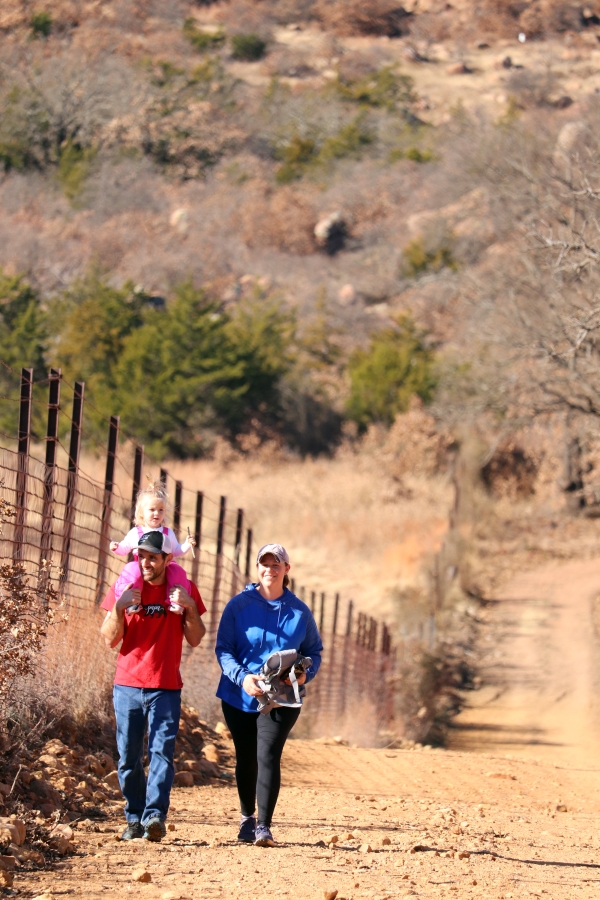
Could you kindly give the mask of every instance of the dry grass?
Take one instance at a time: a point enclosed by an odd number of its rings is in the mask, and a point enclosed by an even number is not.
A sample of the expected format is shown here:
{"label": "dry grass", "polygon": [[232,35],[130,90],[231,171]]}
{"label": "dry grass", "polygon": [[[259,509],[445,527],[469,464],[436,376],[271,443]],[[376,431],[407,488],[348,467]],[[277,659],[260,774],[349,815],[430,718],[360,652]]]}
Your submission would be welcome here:
{"label": "dry grass", "polygon": [[390,621],[394,618],[392,590],[400,585],[412,584],[422,578],[424,564],[440,545],[447,527],[447,515],[451,501],[451,489],[446,476],[407,476],[403,482],[395,481],[382,463],[381,454],[346,449],[332,459],[304,459],[268,458],[172,462],[168,472],[190,486],[195,484],[214,496],[225,493],[233,503],[244,508],[254,530],[256,545],[274,541],[282,543],[290,552],[296,585],[332,594],[338,590],[344,599],[353,598],[360,609]]}
{"label": "dry grass", "polygon": [[[343,601],[353,598],[358,609],[395,624],[394,592],[409,587],[425,588],[429,566],[446,533],[453,492],[449,474],[440,473],[445,437],[434,438],[430,417],[418,409],[399,417],[390,433],[373,428],[361,442],[346,441],[334,457],[298,458],[267,444],[250,456],[235,452],[225,443],[218,444],[213,459],[190,461],[166,461],[170,491],[173,495],[173,479],[180,479],[189,493],[184,496],[182,527],[193,526],[193,491],[202,490],[207,495],[205,532],[207,540],[213,541],[218,498],[227,496],[228,528],[226,535],[231,541],[236,508],[244,508],[247,526],[253,527],[253,548],[272,541],[281,542],[290,552],[296,587],[341,594]],[[131,495],[132,449],[123,443],[116,472],[116,508],[127,515]],[[83,454],[81,471],[101,484],[104,478],[104,460],[88,453]],[[158,467],[147,464],[144,471],[157,477]],[[40,458],[43,448],[34,448],[34,454]]]}

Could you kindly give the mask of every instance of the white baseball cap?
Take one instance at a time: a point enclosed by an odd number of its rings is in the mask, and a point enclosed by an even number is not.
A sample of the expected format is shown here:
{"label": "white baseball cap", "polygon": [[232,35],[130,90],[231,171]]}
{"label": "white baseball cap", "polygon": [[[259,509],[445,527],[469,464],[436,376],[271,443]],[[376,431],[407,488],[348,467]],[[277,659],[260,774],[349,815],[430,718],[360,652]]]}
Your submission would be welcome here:
{"label": "white baseball cap", "polygon": [[275,557],[278,562],[284,562],[288,565],[290,562],[289,555],[283,546],[277,543],[272,543],[265,545],[258,551],[257,558],[257,564],[261,561],[262,557],[270,553]]}

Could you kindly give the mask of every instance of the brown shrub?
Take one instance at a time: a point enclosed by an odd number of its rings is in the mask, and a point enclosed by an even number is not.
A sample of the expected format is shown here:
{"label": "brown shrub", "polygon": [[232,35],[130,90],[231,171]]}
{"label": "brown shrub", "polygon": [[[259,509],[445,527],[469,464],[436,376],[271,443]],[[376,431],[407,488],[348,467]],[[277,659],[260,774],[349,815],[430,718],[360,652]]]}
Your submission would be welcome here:
{"label": "brown shrub", "polygon": [[289,187],[284,187],[276,191],[259,196],[250,197],[239,211],[243,237],[248,246],[257,248],[274,247],[278,250],[304,256],[315,251],[313,230],[316,220],[313,208],[303,195]]}
{"label": "brown shrub", "polygon": [[572,3],[567,0],[535,0],[519,15],[519,26],[531,37],[546,35],[555,32],[563,32],[567,30],[580,31],[583,26],[581,11],[581,5]]}
{"label": "brown shrub", "polygon": [[277,47],[267,58],[263,66],[263,71],[270,76],[276,76],[303,78],[314,76],[317,72],[309,63],[310,58],[305,51],[294,48],[284,47]]}
{"label": "brown shrub", "polygon": [[538,471],[538,461],[512,438],[497,449],[491,458],[482,469],[482,478],[483,482],[492,495],[498,498],[507,497],[513,501],[519,499],[527,497],[534,493],[536,479]]}
{"label": "brown shrub", "polygon": [[426,12],[414,17],[410,25],[410,34],[417,42],[426,45],[443,42],[450,39],[453,35],[455,27],[455,14],[453,10],[446,11]]}
{"label": "brown shrub", "polygon": [[245,136],[226,116],[223,111],[209,101],[189,99],[165,116],[159,105],[147,107],[143,120],[134,115],[112,120],[107,137],[110,146],[125,147],[134,150],[142,149],[153,161],[169,167],[169,172],[176,177],[183,179],[197,178],[226,152],[242,142]]}
{"label": "brown shrub", "polygon": [[399,478],[408,473],[428,476],[440,472],[448,464],[448,451],[453,441],[452,437],[447,431],[439,429],[435,420],[423,407],[422,401],[414,396],[408,412],[398,415],[387,436],[383,453],[389,453],[391,457],[387,467],[391,474]]}
{"label": "brown shrub", "polygon": [[365,35],[397,37],[407,33],[411,15],[395,0],[317,0],[314,12],[324,27],[344,36]]}
{"label": "brown shrub", "polygon": [[540,72],[535,72],[525,69],[513,71],[506,82],[507,92],[513,96],[519,105],[524,108],[535,107],[543,107],[551,104],[552,95],[558,86],[558,78],[550,69]]}
{"label": "brown shrub", "polygon": [[216,19],[223,24],[229,34],[256,34],[265,39],[270,38],[272,28],[275,23],[270,3],[254,2],[250,0],[231,0],[233,1],[222,5],[218,8]]}
{"label": "brown shrub", "polygon": [[34,4],[26,3],[21,0],[3,0],[0,15],[0,30],[11,30],[17,28],[29,28],[31,20],[33,14],[48,13],[52,16],[52,27],[54,32],[61,32],[69,28],[79,26],[82,16],[82,4],[76,0],[41,0]]}

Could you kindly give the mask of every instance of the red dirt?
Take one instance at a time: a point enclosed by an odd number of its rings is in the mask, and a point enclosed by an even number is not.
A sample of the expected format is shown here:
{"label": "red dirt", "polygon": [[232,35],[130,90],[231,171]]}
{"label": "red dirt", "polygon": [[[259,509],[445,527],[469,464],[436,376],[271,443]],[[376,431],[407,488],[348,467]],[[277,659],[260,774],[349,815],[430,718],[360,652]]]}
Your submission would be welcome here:
{"label": "red dirt", "polygon": [[[124,825],[120,817],[110,817],[98,832],[77,828],[77,854],[60,862],[55,870],[18,875],[14,883],[21,896],[122,897],[282,897],[323,898],[337,889],[339,898],[445,897],[472,898],[597,898],[600,893],[600,843],[597,826],[600,809],[600,767],[596,762],[593,695],[594,661],[593,599],[600,588],[600,565],[594,561],[546,568],[519,578],[504,592],[504,599],[489,611],[483,638],[490,634],[491,653],[485,677],[494,683],[473,695],[476,702],[460,718],[450,750],[390,750],[358,749],[319,742],[289,741],[284,756],[284,784],[273,828],[278,845],[271,850],[236,844],[238,818],[236,789],[228,784],[175,789],[170,820],[176,827],[161,844],[121,843],[114,840]],[[132,882],[133,870],[142,866],[151,874],[151,883]],[[317,844],[337,834],[338,847]],[[359,849],[367,843],[373,852]]]}

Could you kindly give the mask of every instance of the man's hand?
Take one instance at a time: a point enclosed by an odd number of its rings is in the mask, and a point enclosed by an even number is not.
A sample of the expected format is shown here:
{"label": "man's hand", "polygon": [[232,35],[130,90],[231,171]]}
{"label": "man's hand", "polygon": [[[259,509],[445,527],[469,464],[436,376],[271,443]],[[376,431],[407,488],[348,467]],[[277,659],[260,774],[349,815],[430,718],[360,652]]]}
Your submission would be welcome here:
{"label": "man's hand", "polygon": [[181,608],[183,613],[183,622],[184,634],[187,641],[192,647],[198,646],[206,632],[206,629],[198,612],[196,604],[194,600],[183,587],[179,586],[171,590],[169,599],[172,604],[175,604]]}
{"label": "man's hand", "polygon": [[133,582],[127,586],[119,599],[115,603],[111,611],[107,613],[101,628],[101,633],[109,647],[113,648],[120,642],[124,635],[125,629],[125,609],[129,608],[137,604],[137,609],[141,603],[141,594],[140,590],[132,590]]}
{"label": "man's hand", "polygon": [[176,607],[173,611],[178,613],[185,612],[186,609],[195,609],[196,605],[193,599],[182,586],[178,586],[170,590],[169,599],[171,605]]}
{"label": "man's hand", "polygon": [[242,687],[247,694],[253,697],[263,696],[264,692],[258,685],[258,681],[261,680],[261,676],[249,673],[243,680]]}
{"label": "man's hand", "polygon": [[133,585],[133,581],[124,591],[114,606],[119,610],[129,610],[130,612],[134,612],[138,611],[141,605],[141,589],[132,589]]}

